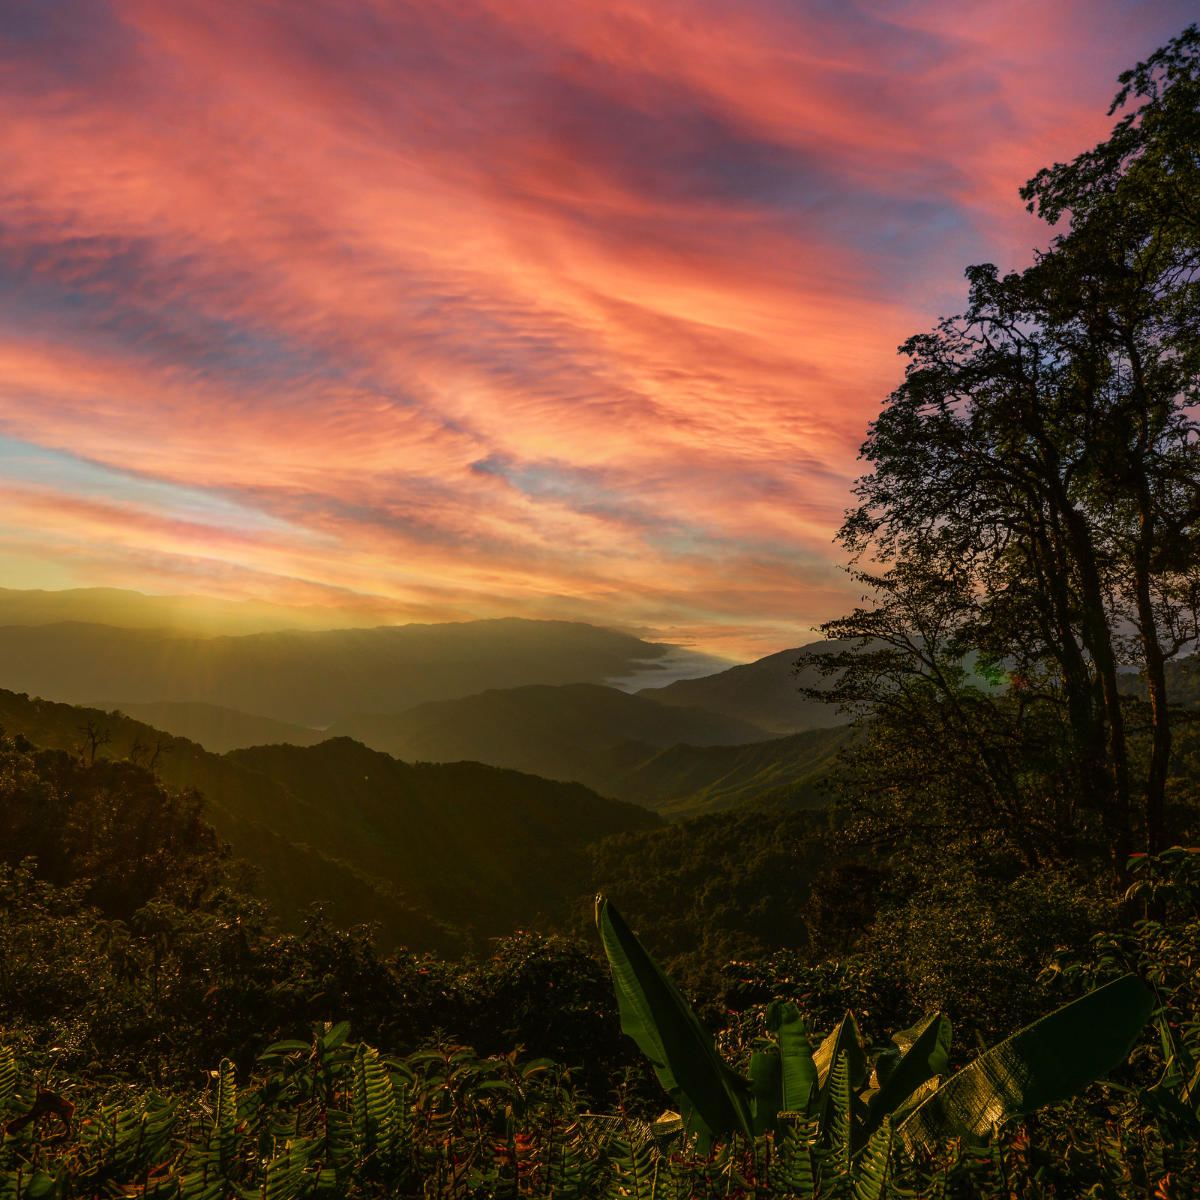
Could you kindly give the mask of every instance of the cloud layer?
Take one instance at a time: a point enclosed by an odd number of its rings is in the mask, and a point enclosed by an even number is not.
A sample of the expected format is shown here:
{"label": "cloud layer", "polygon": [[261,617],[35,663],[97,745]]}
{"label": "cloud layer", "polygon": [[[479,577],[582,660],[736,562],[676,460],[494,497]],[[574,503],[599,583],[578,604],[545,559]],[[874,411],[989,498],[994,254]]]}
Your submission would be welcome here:
{"label": "cloud layer", "polygon": [[1125,0],[821,3],[816,0],[304,0],[9,0],[0,10],[0,452],[0,584],[92,583],[328,604],[382,596],[414,620],[514,614],[598,620],[749,657],[798,642],[849,599],[830,539],[847,501],[865,425],[902,372],[894,346],[960,304],[967,262],[1020,266],[1047,236],[1021,209],[1015,189],[1041,165],[1070,156],[1104,136],[1115,75],[1183,27],[1191,4]]}

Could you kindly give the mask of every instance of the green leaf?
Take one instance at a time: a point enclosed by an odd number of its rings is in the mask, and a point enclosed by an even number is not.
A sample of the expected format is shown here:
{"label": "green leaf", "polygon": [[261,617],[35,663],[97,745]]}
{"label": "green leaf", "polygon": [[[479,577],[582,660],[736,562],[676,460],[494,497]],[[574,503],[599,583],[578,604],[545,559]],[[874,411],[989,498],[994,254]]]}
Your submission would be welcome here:
{"label": "green leaf", "polygon": [[782,1074],[781,1055],[775,1047],[752,1052],[749,1067],[749,1077],[754,1100],[754,1116],[753,1127],[755,1136],[761,1136],[774,1128],[776,1115],[783,1106]]}
{"label": "green leaf", "polygon": [[53,1194],[57,1187],[58,1180],[44,1170],[38,1169],[28,1176],[28,1181],[23,1191],[23,1196],[31,1200],[40,1200]]}
{"label": "green leaf", "polygon": [[957,1137],[982,1137],[993,1125],[1072,1096],[1125,1061],[1154,1007],[1154,995],[1136,975],[1129,974],[1092,992],[1023,1029],[984,1054],[931,1095],[899,1127],[897,1133],[910,1153],[923,1145]]}
{"label": "green leaf", "polygon": [[337,1049],[345,1042],[350,1030],[350,1022],[341,1022],[329,1030],[320,1040],[320,1047],[323,1054],[327,1054]]}
{"label": "green leaf", "polygon": [[738,1131],[752,1137],[751,1085],[727,1065],[717,1053],[711,1036],[698,1020],[691,1007],[643,947],[613,906],[602,897],[597,897],[596,920],[616,989],[622,1031],[633,1038],[652,1064],[661,1084],[679,1105],[687,1129],[700,1135],[720,1135]]}
{"label": "green leaf", "polygon": [[270,1045],[259,1057],[260,1061],[269,1055],[284,1054],[289,1054],[297,1051],[310,1052],[312,1048],[311,1044],[296,1040],[285,1040]]}
{"label": "green leaf", "polygon": [[908,1097],[930,1079],[943,1074],[948,1070],[952,1029],[951,1022],[941,1014],[933,1014],[911,1028],[892,1035],[897,1055],[878,1092],[873,1095],[868,1106],[868,1115],[862,1134],[863,1138],[869,1138],[888,1116],[897,1110]]}
{"label": "green leaf", "polygon": [[768,1027],[776,1032],[782,1060],[782,1109],[793,1112],[809,1112],[819,1090],[818,1073],[802,1016],[797,1006],[792,1001],[782,1002],[776,1001],[768,1008]]}

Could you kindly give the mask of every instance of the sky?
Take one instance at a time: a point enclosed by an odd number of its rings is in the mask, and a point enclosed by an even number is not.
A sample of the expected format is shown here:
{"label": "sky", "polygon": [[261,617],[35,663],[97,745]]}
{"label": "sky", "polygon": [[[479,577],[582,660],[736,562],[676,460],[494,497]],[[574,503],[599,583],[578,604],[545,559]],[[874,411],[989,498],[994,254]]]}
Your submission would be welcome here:
{"label": "sky", "polygon": [[867,424],[904,374],[898,343],[963,307],[968,263],[1022,268],[1052,234],[1024,210],[1016,189],[1042,166],[1074,156],[1106,135],[1116,76],[1198,17],[1195,0],[828,0],[4,0],[0,23],[0,587],[111,586],[152,592],[385,608],[399,620],[439,621],[514,615],[592,621],[746,660],[802,643],[860,599],[833,538],[848,505]]}

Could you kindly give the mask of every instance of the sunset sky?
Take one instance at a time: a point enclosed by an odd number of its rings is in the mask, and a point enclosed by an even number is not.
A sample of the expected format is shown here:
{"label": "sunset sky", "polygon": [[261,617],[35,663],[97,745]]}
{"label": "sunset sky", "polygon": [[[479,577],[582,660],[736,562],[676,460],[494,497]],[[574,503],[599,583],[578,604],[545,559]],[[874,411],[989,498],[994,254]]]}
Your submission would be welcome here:
{"label": "sunset sky", "polygon": [[1050,233],[1023,210],[1016,188],[1040,167],[1074,155],[1106,135],[1117,75],[1198,17],[1195,0],[869,1],[709,0],[5,0],[0,6],[0,587],[97,586],[301,603],[386,604],[399,620],[446,620],[507,615],[588,619],[746,659],[812,640],[812,628],[857,600],[830,541],[848,501],[866,425],[904,370],[895,346],[964,303],[963,267],[979,260],[1020,268]]}

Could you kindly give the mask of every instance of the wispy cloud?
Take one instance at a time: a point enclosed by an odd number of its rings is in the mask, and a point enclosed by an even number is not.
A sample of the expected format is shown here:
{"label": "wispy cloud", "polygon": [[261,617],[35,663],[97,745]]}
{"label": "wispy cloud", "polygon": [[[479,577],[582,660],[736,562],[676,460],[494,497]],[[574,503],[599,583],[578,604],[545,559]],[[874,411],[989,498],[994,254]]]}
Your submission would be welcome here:
{"label": "wispy cloud", "polygon": [[935,0],[829,5],[806,0],[584,0],[568,6],[517,0],[192,0],[12,0],[0,9],[0,430],[5,506],[0,547],[10,586],[54,568],[65,580],[306,600],[383,595],[415,617],[546,614],[649,627],[747,655],[794,643],[848,600],[829,542],[846,502],[865,425],[901,373],[894,346],[962,302],[961,269],[973,260],[1020,266],[1046,234],[1019,208],[1014,189],[1040,166],[1097,140],[1117,72],[1171,36],[1193,15],[1182,0],[1001,1],[971,8]]}

